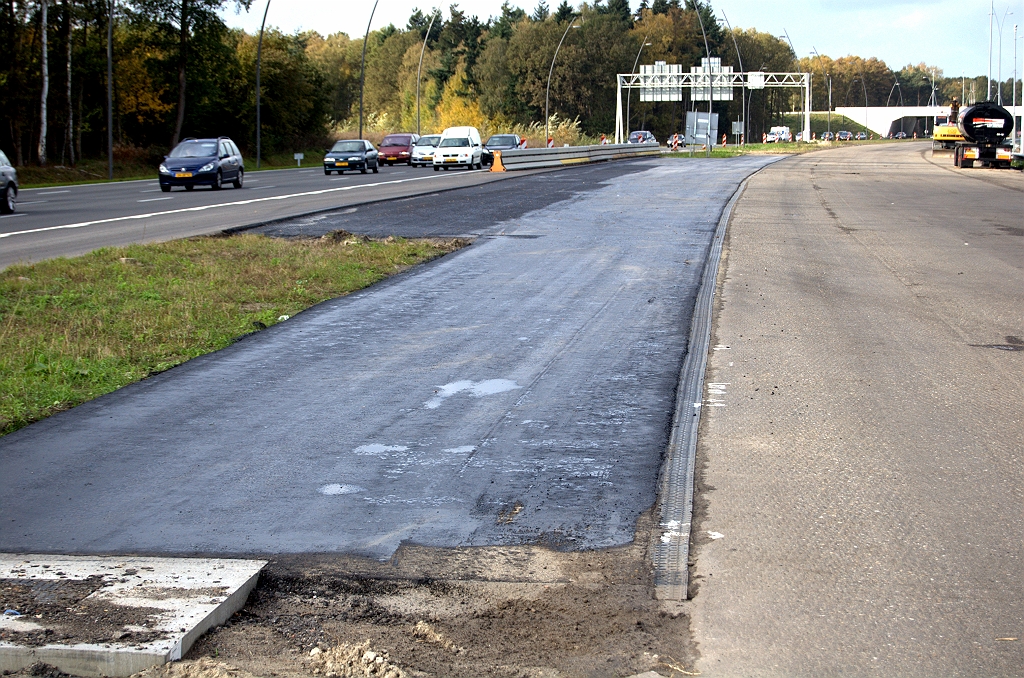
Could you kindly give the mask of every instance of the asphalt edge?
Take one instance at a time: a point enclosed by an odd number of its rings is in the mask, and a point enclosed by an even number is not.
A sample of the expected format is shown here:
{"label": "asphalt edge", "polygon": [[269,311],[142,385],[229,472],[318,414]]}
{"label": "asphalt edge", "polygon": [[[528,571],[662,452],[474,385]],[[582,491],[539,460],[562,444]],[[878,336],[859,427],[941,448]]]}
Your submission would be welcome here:
{"label": "asphalt edge", "polygon": [[667,601],[684,601],[688,599],[688,566],[694,491],[694,471],[698,432],[703,399],[703,388],[713,320],[714,299],[724,240],[734,207],[744,192],[749,180],[761,171],[788,156],[783,156],[759,168],[743,179],[722,210],[707,256],[693,313],[686,355],[680,373],[676,394],[676,402],[669,441],[659,478],[657,505],[660,521],[653,534],[652,555],[655,584],[655,599]]}

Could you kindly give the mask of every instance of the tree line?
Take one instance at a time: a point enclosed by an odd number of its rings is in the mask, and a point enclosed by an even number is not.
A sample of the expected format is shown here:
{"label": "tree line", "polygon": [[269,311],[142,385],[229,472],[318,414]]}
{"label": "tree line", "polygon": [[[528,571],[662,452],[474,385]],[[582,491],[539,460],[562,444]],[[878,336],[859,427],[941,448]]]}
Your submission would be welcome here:
{"label": "tree line", "polygon": [[[505,1],[498,15],[482,20],[457,8],[414,11],[403,29],[390,25],[371,32],[366,43],[365,92],[366,128],[382,132],[417,130],[417,70],[423,51],[419,120],[424,133],[456,124],[472,124],[489,133],[543,122],[549,70],[556,46],[565,35],[551,78],[550,111],[591,137],[614,132],[616,74],[631,72],[642,47],[641,64],[662,61],[688,69],[709,52],[738,70],[740,57],[746,70],[811,72],[814,110],[826,110],[830,77],[833,105],[926,104],[935,88],[937,103],[946,103],[974,82],[978,100],[984,98],[984,78],[961,82],[923,64],[894,71],[877,58],[815,56],[799,60],[786,41],[768,33],[724,26],[707,0],[644,0],[635,14],[626,0],[605,0],[573,6],[566,0],[552,9],[542,0],[529,12]],[[255,147],[255,66],[258,36],[227,27],[217,13],[225,6],[248,12],[251,0],[5,0],[0,8],[0,34],[6,55],[0,67],[0,146],[16,163],[73,164],[80,158],[103,156],[107,150],[107,49],[111,49],[113,105],[111,133],[115,147],[151,149],[155,158],[186,136],[228,135],[250,154]],[[261,86],[262,147],[267,152],[314,148],[353,132],[358,111],[362,38],[339,33],[324,36],[312,31],[288,34],[270,27],[263,36]],[[643,103],[631,100],[629,128],[650,130],[663,139],[683,127],[686,111],[697,106],[685,92],[682,102]],[[749,92],[747,118],[751,135],[757,137],[799,104],[800,91],[775,89]],[[716,111],[731,121],[742,117],[739,93],[733,102],[715,102]]]}

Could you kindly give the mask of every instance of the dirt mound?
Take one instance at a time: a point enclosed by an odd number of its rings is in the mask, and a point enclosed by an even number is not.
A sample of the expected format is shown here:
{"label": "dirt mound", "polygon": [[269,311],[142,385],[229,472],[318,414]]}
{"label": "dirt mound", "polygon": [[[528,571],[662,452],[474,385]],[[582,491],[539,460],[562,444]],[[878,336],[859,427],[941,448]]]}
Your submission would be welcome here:
{"label": "dirt mound", "polygon": [[257,678],[252,673],[223,662],[219,662],[209,657],[203,657],[193,661],[187,661],[173,662],[145,670],[132,676],[132,678]]}
{"label": "dirt mound", "polygon": [[391,663],[387,652],[383,652],[371,650],[369,641],[354,645],[343,643],[324,651],[317,648],[311,649],[309,667],[314,675],[322,675],[328,678],[360,678],[364,677],[383,678],[407,678],[407,674],[398,667]]}

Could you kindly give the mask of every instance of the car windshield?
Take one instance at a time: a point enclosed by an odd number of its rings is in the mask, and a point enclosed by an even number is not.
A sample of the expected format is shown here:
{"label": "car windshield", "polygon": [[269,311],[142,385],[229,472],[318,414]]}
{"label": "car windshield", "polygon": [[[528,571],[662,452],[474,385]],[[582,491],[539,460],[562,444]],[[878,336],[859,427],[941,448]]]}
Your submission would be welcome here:
{"label": "car windshield", "polygon": [[416,142],[415,146],[420,146],[435,147],[440,139],[440,136],[433,135],[431,136],[426,136],[422,137]]}
{"label": "car windshield", "polygon": [[337,141],[331,149],[332,152],[341,152],[345,153],[360,152],[364,151],[365,147],[363,141]]}
{"label": "car windshield", "polygon": [[487,141],[487,146],[508,145],[516,145],[515,137],[510,135],[499,135],[493,136]]}
{"label": "car windshield", "polygon": [[391,136],[385,137],[381,144],[382,147],[393,146],[409,146],[411,141],[411,136],[405,135],[401,135],[399,136]]}
{"label": "car windshield", "polygon": [[198,158],[213,157],[217,155],[217,141],[186,141],[181,143],[172,150],[168,157],[175,158]]}
{"label": "car windshield", "polygon": [[467,138],[446,138],[442,139],[439,145],[441,147],[466,147],[470,146],[469,139]]}

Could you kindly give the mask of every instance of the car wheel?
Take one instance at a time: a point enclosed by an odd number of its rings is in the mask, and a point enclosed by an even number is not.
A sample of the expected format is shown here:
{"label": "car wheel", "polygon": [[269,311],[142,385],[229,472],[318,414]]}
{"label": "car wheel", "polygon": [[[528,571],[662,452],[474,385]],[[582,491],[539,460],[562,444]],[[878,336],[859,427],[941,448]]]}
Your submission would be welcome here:
{"label": "car wheel", "polygon": [[237,175],[236,179],[232,183],[233,187],[240,190],[243,186],[244,180],[244,174],[243,170],[239,169]]}
{"label": "car wheel", "polygon": [[434,167],[433,165],[433,169],[435,172],[440,170],[439,169],[439,168],[436,164]]}
{"label": "car wheel", "polygon": [[194,185],[185,185],[184,187],[186,191],[191,191],[194,189]]}
{"label": "car wheel", "polygon": [[218,171],[213,182],[212,187],[213,190],[220,190],[223,185],[222,175],[220,171]]}
{"label": "car wheel", "polygon": [[324,172],[325,176],[330,176],[331,172],[330,170],[326,170],[325,168]]}
{"label": "car wheel", "polygon": [[165,192],[170,192],[171,188],[171,186],[167,185],[161,185],[161,191],[167,193]]}
{"label": "car wheel", "polygon": [[365,167],[360,170],[361,174],[365,174],[367,173],[367,169]]}
{"label": "car wheel", "polygon": [[16,206],[16,199],[14,190],[12,186],[9,185],[5,187],[3,199],[0,203],[0,211],[4,214],[11,214],[15,212]]}
{"label": "car wheel", "polygon": [[375,174],[379,173],[379,164],[375,164],[372,171]]}

